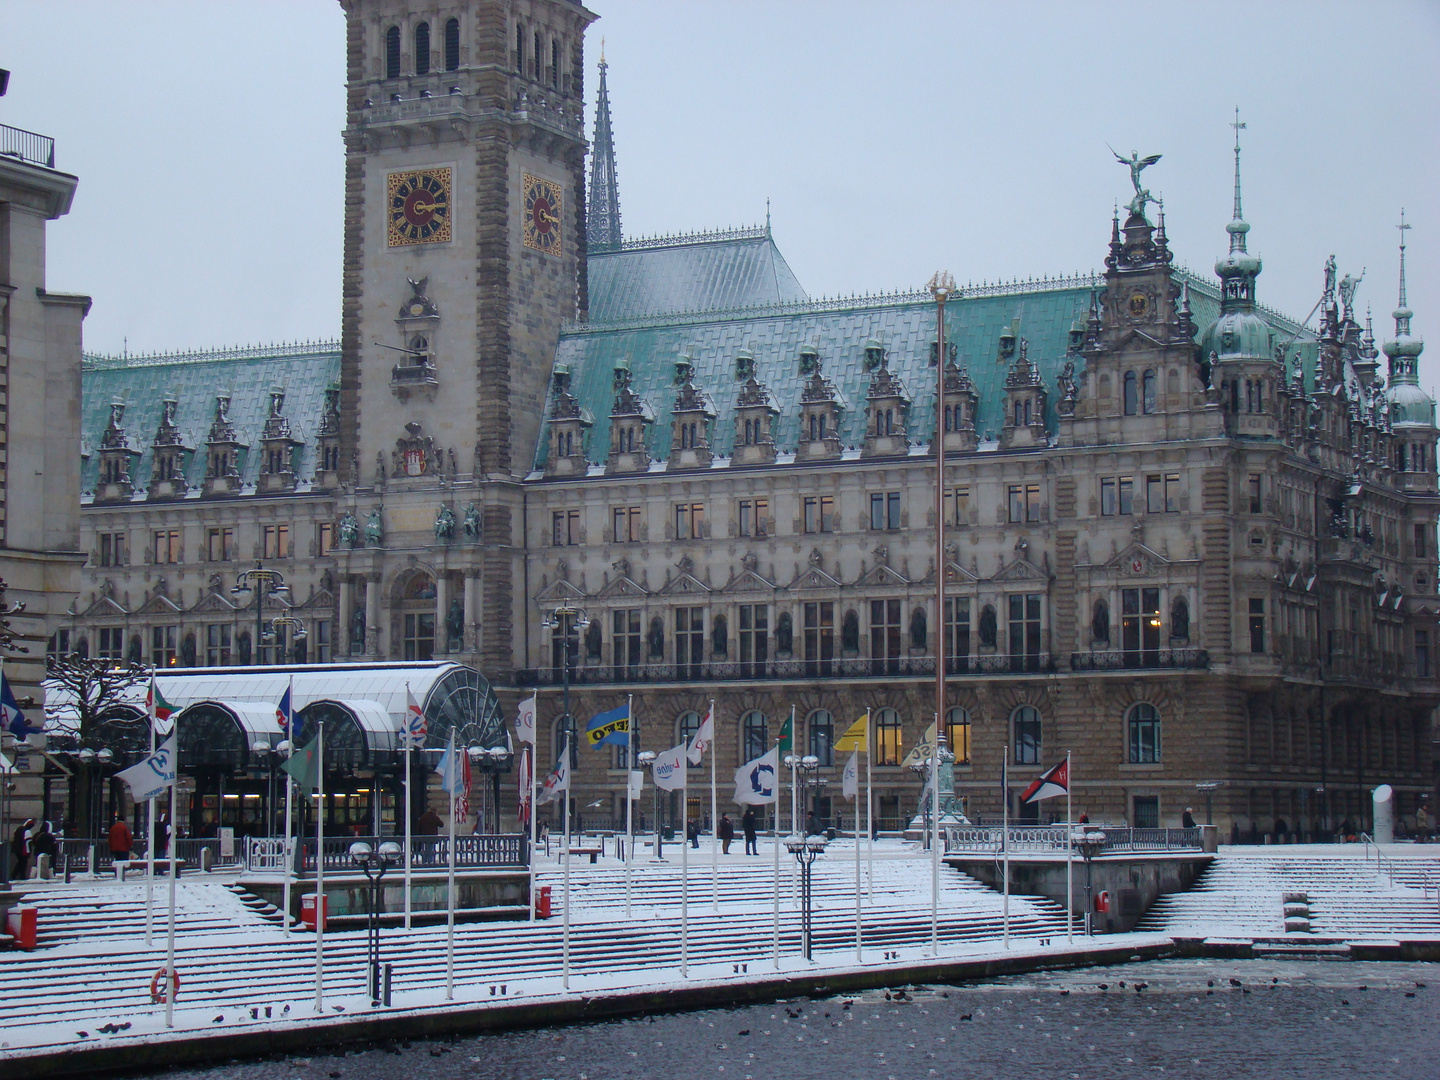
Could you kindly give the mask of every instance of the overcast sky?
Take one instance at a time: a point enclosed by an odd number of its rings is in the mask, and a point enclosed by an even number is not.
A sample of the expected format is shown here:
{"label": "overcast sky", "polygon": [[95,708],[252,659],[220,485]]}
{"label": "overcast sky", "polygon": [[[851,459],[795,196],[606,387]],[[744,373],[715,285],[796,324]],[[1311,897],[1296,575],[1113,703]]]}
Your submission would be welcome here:
{"label": "overcast sky", "polygon": [[[812,296],[918,287],[942,267],[962,282],[1083,272],[1103,263],[1113,203],[1130,198],[1128,175],[1106,149],[1164,154],[1145,180],[1163,199],[1177,260],[1206,274],[1225,247],[1232,194],[1231,111],[1241,107],[1245,212],[1252,251],[1264,258],[1260,300],[1302,318],[1318,298],[1325,256],[1335,253],[1342,273],[1368,271],[1358,297],[1388,334],[1396,298],[1397,220],[1402,204],[1410,222],[1410,303],[1436,343],[1423,362],[1427,386],[1440,358],[1440,4],[1434,0],[1268,3],[886,3],[597,0],[587,47],[587,106],[593,110],[600,39],[605,37],[626,236],[763,222],[768,197],[777,243]],[[91,352],[168,350],[338,336],[342,231],[343,15],[335,0],[106,0],[0,0],[0,65],[13,71],[0,122],[56,137],[56,167],[81,177],[72,213],[50,227],[49,288],[94,296],[84,338]]]}

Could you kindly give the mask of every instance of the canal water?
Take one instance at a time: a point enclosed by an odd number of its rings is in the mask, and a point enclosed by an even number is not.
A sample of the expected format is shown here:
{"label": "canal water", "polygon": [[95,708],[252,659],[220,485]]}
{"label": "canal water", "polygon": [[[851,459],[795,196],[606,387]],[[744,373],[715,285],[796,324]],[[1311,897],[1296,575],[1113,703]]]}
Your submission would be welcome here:
{"label": "canal water", "polygon": [[1004,1077],[1046,1080],[1156,1076],[1309,1080],[1435,1080],[1440,1077],[1440,964],[1257,961],[1164,961],[1018,976],[962,985],[907,986],[856,994],[485,1035],[397,1042],[164,1073],[166,1077],[200,1080],[717,1080],[963,1080]]}

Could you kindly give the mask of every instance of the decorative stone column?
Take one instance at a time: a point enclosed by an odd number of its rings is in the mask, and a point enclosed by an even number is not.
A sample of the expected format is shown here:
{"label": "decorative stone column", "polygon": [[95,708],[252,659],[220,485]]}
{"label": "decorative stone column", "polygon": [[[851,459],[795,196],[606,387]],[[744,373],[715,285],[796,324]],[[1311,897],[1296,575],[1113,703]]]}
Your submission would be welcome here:
{"label": "decorative stone column", "polygon": [[[340,642],[336,642],[335,654],[349,656],[351,652],[351,628],[354,612],[354,583],[352,578],[347,575],[341,581],[339,604],[339,612],[340,632],[343,636]],[[343,642],[343,649],[338,647]]]}
{"label": "decorative stone column", "polygon": [[448,632],[446,626],[446,616],[448,615],[450,582],[446,573],[442,571],[436,575],[435,642],[434,655],[439,656],[444,655],[448,650]]}
{"label": "decorative stone column", "polygon": [[466,575],[464,585],[465,616],[463,649],[468,654],[475,654],[479,648],[479,626],[478,615],[480,610],[481,590],[481,578],[479,572],[471,572]]}
{"label": "decorative stone column", "polygon": [[380,601],[379,588],[380,576],[376,573],[366,574],[365,586],[366,634],[366,655],[379,657],[381,648],[380,621]]}

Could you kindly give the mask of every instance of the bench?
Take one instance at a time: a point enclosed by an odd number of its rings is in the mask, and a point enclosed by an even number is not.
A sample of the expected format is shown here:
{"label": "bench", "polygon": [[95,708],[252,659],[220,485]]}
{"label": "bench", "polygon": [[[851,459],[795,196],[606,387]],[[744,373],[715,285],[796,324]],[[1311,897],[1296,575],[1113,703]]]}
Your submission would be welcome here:
{"label": "bench", "polygon": [[591,864],[596,866],[598,858],[603,852],[602,846],[572,847],[568,849],[568,854],[572,856],[583,856],[588,855]]}

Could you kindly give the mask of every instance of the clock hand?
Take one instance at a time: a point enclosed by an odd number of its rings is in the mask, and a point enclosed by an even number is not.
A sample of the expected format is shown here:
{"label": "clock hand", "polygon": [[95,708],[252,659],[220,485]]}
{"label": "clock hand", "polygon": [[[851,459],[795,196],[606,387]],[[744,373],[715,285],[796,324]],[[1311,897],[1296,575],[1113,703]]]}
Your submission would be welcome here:
{"label": "clock hand", "polygon": [[413,210],[420,213],[431,212],[443,208],[444,204],[436,203],[424,203],[418,202],[413,205]]}
{"label": "clock hand", "polygon": [[539,211],[537,215],[543,223],[550,224],[558,224],[558,218],[543,211]]}

